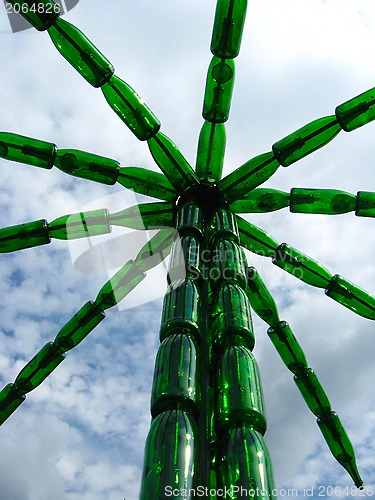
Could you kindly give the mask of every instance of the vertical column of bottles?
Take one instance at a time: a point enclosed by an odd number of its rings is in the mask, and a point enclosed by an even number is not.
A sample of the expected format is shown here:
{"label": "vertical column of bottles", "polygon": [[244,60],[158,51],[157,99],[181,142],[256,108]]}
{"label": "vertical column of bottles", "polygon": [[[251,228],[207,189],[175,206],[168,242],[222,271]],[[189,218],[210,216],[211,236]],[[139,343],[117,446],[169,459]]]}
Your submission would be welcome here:
{"label": "vertical column of bottles", "polygon": [[214,384],[215,400],[214,422],[216,438],[214,459],[218,488],[226,488],[229,493],[226,498],[241,498],[245,495],[260,498],[272,498],[273,482],[270,458],[263,437],[266,430],[266,420],[258,366],[252,352],[255,343],[251,318],[250,305],[246,292],[246,259],[239,243],[237,223],[233,215],[228,209],[218,209],[210,222],[210,247],[211,253],[210,286],[212,291],[211,310],[211,333],[213,341]]}
{"label": "vertical column of bottles", "polygon": [[200,365],[201,305],[200,283],[201,279],[200,262],[201,248],[203,237],[203,224],[201,210],[195,203],[189,202],[182,205],[176,213],[176,236],[171,255],[168,273],[169,284],[164,300],[160,332],[161,344],[157,353],[151,399],[152,423],[146,443],[143,475],[141,490],[141,499],[163,498],[173,491],[174,497],[183,498],[183,492],[197,485],[199,470],[198,462],[199,454],[198,420],[201,402]]}

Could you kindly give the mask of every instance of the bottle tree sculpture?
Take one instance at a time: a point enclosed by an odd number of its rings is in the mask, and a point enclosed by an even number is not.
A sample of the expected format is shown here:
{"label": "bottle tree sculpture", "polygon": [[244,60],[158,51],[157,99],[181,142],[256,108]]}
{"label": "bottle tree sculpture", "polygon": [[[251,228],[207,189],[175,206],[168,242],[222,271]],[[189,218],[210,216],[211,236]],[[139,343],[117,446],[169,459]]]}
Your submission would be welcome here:
{"label": "bottle tree sculpture", "polygon": [[289,324],[281,320],[274,300],[255,268],[247,266],[243,248],[271,259],[272,263],[312,286],[322,288],[327,296],[367,319],[375,320],[375,298],[340,275],[333,275],[316,261],[285,243],[279,243],[270,234],[241,218],[240,213],[272,212],[288,206],[292,213],[339,214],[353,211],[358,216],[375,217],[375,192],[360,191],[356,195],[332,189],[293,188],[289,193],[261,187],[281,166],[286,167],[325,145],[343,130],[349,132],[375,119],[375,88],[339,105],[332,115],[315,120],[273,144],[271,150],[251,159],[222,179],[226,138],[225,123],[228,119],[235,76],[235,59],[239,52],[247,5],[247,0],[218,0],[211,42],[212,59],[208,69],[203,108],[204,122],[200,133],[195,170],[187,161],[174,143],[160,131],[160,122],[130,86],[114,74],[113,66],[79,29],[60,17],[58,6],[51,0],[9,0],[38,31],[47,31],[58,52],[94,87],[100,88],[109,105],[140,141],[147,141],[152,156],[162,172],[157,173],[134,167],[121,167],[117,161],[74,149],[57,149],[55,144],[7,132],[0,132],[0,157],[46,169],[55,166],[67,174],[110,185],[117,183],[162,201],[141,204],[116,213],[100,210],[62,216],[51,222],[42,220],[0,229],[0,252],[11,252],[50,243],[52,239],[70,239],[109,233],[113,224],[137,229],[160,228],[159,232],[101,288],[95,300],[87,302],[35,356],[0,393],[0,423],[4,422],[36,387],[64,360],[66,352],[77,346],[105,317],[105,311],[127,296],[170,251],[169,286],[164,301],[151,400],[152,421],[146,445],[141,493],[141,499],[166,498],[168,489],[178,498],[186,498],[186,490],[200,486],[207,488],[207,497],[217,498],[217,491],[225,491],[225,498],[240,498],[250,495],[264,499],[274,497],[271,465],[264,439],[266,423],[259,373],[252,351],[254,346],[251,309],[269,325],[268,335],[294,379],[334,456],[347,471],[358,488],[364,487],[356,465],[353,448],[316,375],[310,367]]}

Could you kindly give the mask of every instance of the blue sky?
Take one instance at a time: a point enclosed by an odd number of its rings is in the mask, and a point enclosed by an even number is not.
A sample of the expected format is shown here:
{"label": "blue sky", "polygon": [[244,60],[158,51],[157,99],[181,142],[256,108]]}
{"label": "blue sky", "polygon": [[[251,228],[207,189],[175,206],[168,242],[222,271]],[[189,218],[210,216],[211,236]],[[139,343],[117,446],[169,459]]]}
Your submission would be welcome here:
{"label": "blue sky", "polygon": [[[92,334],[72,352],[49,379],[32,393],[1,429],[0,478],[3,499],[20,500],[132,500],[138,497],[144,446],[150,421],[149,398],[158,339],[162,295],[165,287],[161,272],[148,276],[137,299],[128,299],[112,310]],[[339,1],[253,0],[249,4],[241,53],[236,60],[236,81],[230,118],[227,124],[226,174],[250,158],[270,150],[275,141],[316,118],[333,114],[335,106],[374,86],[375,5],[368,0]],[[162,131],[173,139],[189,161],[194,165],[198,134],[202,124],[201,109],[207,68],[211,58],[209,48],[215,1],[134,0],[97,2],[82,0],[65,18],[81,29],[114,64],[117,75],[133,86],[162,122]],[[92,89],[56,51],[47,34],[30,31],[12,35],[4,10],[0,10],[0,30],[2,70],[0,77],[0,129],[55,142],[59,148],[79,148],[119,160],[123,166],[141,166],[157,170],[145,143],[140,143],[109,108],[99,89]],[[373,394],[375,342],[373,324],[272,265],[271,260],[248,254],[249,264],[256,266],[276,299],[282,319],[289,322],[355,445],[358,465],[367,486],[375,488],[375,402]],[[94,298],[112,270],[82,273],[73,265],[82,248],[54,240],[50,245],[0,257],[0,383],[11,383],[22,367],[37,352],[86,301]],[[313,487],[317,498],[320,486],[351,486],[350,478],[331,456],[311,415],[266,334],[266,325],[254,316],[256,342],[255,352],[261,371],[268,418],[267,443],[272,455],[277,488],[297,488],[302,499],[304,488]],[[373,220],[356,217],[353,213],[340,216],[298,215],[285,209],[273,214],[245,216],[274,235],[279,242],[287,242],[368,291],[375,293],[374,239]],[[50,221],[64,214],[106,206],[112,211],[134,204],[134,196],[119,186],[109,187],[67,176],[56,169],[49,171],[0,160],[0,227],[43,218]],[[331,144],[288,168],[280,168],[267,186],[287,191],[294,187],[335,188],[354,193],[360,190],[374,191],[375,123],[348,134],[342,132]]]}

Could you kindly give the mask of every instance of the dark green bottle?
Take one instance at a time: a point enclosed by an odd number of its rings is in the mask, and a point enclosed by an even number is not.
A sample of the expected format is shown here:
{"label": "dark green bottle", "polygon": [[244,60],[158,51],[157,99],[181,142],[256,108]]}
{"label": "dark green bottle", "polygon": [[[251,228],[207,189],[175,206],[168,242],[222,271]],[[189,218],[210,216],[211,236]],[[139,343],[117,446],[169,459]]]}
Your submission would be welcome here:
{"label": "dark green bottle", "polygon": [[83,78],[94,87],[100,87],[109,81],[114,72],[114,68],[110,62],[80,30],[75,26],[60,18],[47,30],[53,43],[62,56],[80,73]]}
{"label": "dark green bottle", "polygon": [[61,329],[55,338],[54,343],[60,350],[65,352],[77,346],[105,317],[105,313],[96,309],[92,301],[88,301]]}
{"label": "dark green bottle", "polygon": [[204,99],[202,115],[204,119],[212,123],[222,123],[228,121],[235,77],[235,68],[233,59],[221,59],[214,56],[211,61],[208,71]]}
{"label": "dark green bottle", "polygon": [[358,488],[363,489],[363,482],[360,476],[357,468],[354,450],[349,438],[346,433],[336,412],[331,412],[330,416],[317,420],[320,429],[332,453],[336,459],[347,471]]}
{"label": "dark green bottle", "polygon": [[310,368],[306,368],[302,371],[298,372],[298,374],[294,376],[294,380],[307,405],[313,414],[319,418],[324,418],[330,415],[332,410],[329,400],[314,371]]}
{"label": "dark green bottle", "polygon": [[246,13],[247,7],[247,0],[218,0],[216,7],[214,23],[211,44],[211,51],[216,57],[232,59],[236,57],[239,53]]}
{"label": "dark green bottle", "polygon": [[66,215],[58,218],[48,224],[48,233],[51,238],[66,240],[89,237],[103,234],[107,234],[111,232],[111,227],[109,217],[109,213],[107,209],[100,209],[96,210],[74,214]]}
{"label": "dark green bottle", "polygon": [[197,415],[199,411],[201,394],[199,377],[200,373],[200,365],[199,350],[195,342],[189,335],[183,334],[175,334],[166,338],[160,346],[158,352],[155,363],[155,367],[151,399],[151,411],[153,419],[162,412],[168,410],[179,408]]}
{"label": "dark green bottle", "polygon": [[39,0],[35,1],[25,0],[8,0],[6,1],[14,7],[14,11],[20,14],[35,28],[39,31],[43,31],[49,28],[59,16],[61,12],[59,5],[52,0]]}
{"label": "dark green bottle", "polygon": [[272,147],[275,156],[281,165],[286,167],[327,144],[342,130],[335,116],[329,116],[315,120],[275,143]]}
{"label": "dark green bottle", "polygon": [[109,81],[101,87],[105,98],[111,107],[115,112],[138,139],[142,141],[147,140],[154,136],[160,128],[160,122],[146,105],[137,93],[125,82],[116,76],[112,76]]}
{"label": "dark green bottle", "polygon": [[176,229],[180,235],[195,235],[201,239],[203,236],[204,232],[203,211],[196,203],[192,202],[187,202],[180,207],[177,212],[176,219]]}
{"label": "dark green bottle", "polygon": [[375,318],[375,297],[339,275],[334,275],[330,282],[325,293],[330,297],[356,313],[366,318],[374,320]]}
{"label": "dark green bottle", "polygon": [[269,188],[259,188],[253,190],[242,199],[231,203],[231,209],[237,213],[259,213],[272,212],[289,206],[290,197],[289,193]]}
{"label": "dark green bottle", "polygon": [[335,214],[341,214],[356,210],[356,196],[352,194],[343,191],[331,189],[316,189],[292,188],[290,195],[290,211],[296,213]]}
{"label": "dark green bottle", "polygon": [[114,213],[110,215],[110,224],[136,229],[154,229],[166,227],[173,227],[173,204],[166,202],[156,202],[152,203],[145,203],[129,207],[124,210]]}
{"label": "dark green bottle", "polygon": [[227,347],[219,359],[216,375],[216,412],[219,429],[226,429],[230,426],[241,426],[245,424],[264,435],[266,428],[266,422],[264,405],[260,380],[259,370],[255,359],[250,350],[242,345],[233,345]]}
{"label": "dark green bottle", "polygon": [[0,157],[13,161],[19,162],[42,168],[48,169],[52,168],[55,160],[57,148],[55,144],[24,136],[7,132],[0,132]]}
{"label": "dark green bottle", "polygon": [[249,267],[247,270],[247,286],[246,291],[251,307],[259,317],[265,321],[268,325],[273,326],[277,324],[280,320],[276,304],[274,300],[257,271],[254,267]]}
{"label": "dark green bottle", "polygon": [[219,186],[228,202],[231,203],[248,196],[252,191],[253,189],[262,184],[274,174],[280,165],[272,151],[255,157],[250,160],[225,177],[220,181]]}
{"label": "dark green bottle", "polygon": [[175,190],[167,179],[163,174],[139,167],[121,167],[118,174],[117,182],[123,186],[138,193],[167,201],[173,201],[176,196]]}
{"label": "dark green bottle", "polygon": [[215,288],[219,287],[222,283],[230,282],[233,284],[237,284],[244,289],[246,288],[246,259],[240,246],[236,243],[230,240],[224,239],[216,239],[214,245],[211,250],[211,267],[209,272],[209,276],[211,281],[211,286]]}
{"label": "dark green bottle", "polygon": [[[198,446],[197,438],[198,432],[195,422],[188,413],[178,409],[165,411],[159,415],[152,421],[150,430],[146,441],[140,500],[163,499],[173,495],[173,490],[177,489],[178,491],[189,490],[197,485],[199,466],[197,462],[198,456]],[[178,498],[183,498],[179,494]]]}
{"label": "dark green bottle", "polygon": [[326,289],[330,282],[332,275],[326,268],[316,261],[312,259],[296,249],[285,243],[279,245],[276,251],[275,256],[272,260],[273,264],[283,269],[297,278],[313,286]]}
{"label": "dark green bottle", "polygon": [[0,229],[0,253],[7,253],[50,243],[51,241],[48,231],[47,221],[43,219],[40,220],[4,228]]}
{"label": "dark green bottle", "polygon": [[196,167],[196,174],[201,179],[210,182],[216,182],[221,179],[226,143],[226,133],[224,123],[210,123],[209,121],[205,121],[200,131],[197,154]]}
{"label": "dark green bottle", "polygon": [[222,208],[215,212],[210,221],[208,226],[209,238],[212,246],[216,239],[223,238],[234,241],[238,243],[239,241],[237,220],[234,214],[230,210]]}
{"label": "dark green bottle", "polygon": [[359,191],[357,194],[357,199],[356,212],[355,212],[357,216],[371,217],[375,217],[375,192]]}
{"label": "dark green bottle", "polygon": [[279,354],[282,360],[289,370],[296,375],[305,373],[305,372],[308,367],[305,355],[300,345],[296,339],[288,323],[284,321],[281,321],[268,329],[267,332],[272,342]]}
{"label": "dark green bottle", "polygon": [[162,229],[145,244],[138,253],[135,259],[135,262],[138,268],[142,272],[146,272],[154,267],[164,260],[169,254],[174,242],[175,230],[171,228],[166,229]]}
{"label": "dark green bottle", "polygon": [[26,395],[20,395],[15,388],[14,384],[7,384],[4,388],[0,393],[0,425],[2,425],[9,417],[22,403],[26,399]]}
{"label": "dark green bottle", "polygon": [[373,88],[338,106],[335,111],[339,123],[343,130],[349,132],[370,122],[375,119],[375,88]]}
{"label": "dark green bottle", "polygon": [[199,240],[195,236],[185,235],[178,239],[177,239],[173,247],[169,263],[168,274],[170,282],[173,282],[179,279],[184,279],[185,275],[194,280],[200,279],[202,274],[201,269],[200,246]]}
{"label": "dark green bottle", "polygon": [[265,231],[238,216],[236,217],[238,225],[241,245],[252,252],[264,256],[271,257],[275,256],[275,252],[278,247],[278,243],[275,238]]}

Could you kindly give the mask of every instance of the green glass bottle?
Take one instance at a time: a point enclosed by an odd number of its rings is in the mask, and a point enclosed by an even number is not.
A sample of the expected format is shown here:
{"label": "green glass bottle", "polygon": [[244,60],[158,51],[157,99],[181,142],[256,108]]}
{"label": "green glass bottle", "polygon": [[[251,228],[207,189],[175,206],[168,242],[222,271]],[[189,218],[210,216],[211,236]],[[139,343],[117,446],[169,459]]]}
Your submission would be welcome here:
{"label": "green glass bottle", "polygon": [[110,62],[80,30],[75,26],[60,18],[47,30],[53,43],[62,56],[75,68],[88,83],[97,88],[102,86],[109,81],[114,72],[114,68]]}
{"label": "green glass bottle", "polygon": [[133,133],[141,141],[147,140],[154,136],[160,128],[160,122],[146,105],[137,93],[125,82],[114,75],[110,79],[108,83],[104,84],[101,88],[105,98],[110,106],[125,124]]}
{"label": "green glass bottle", "polygon": [[215,288],[219,287],[222,283],[230,282],[233,284],[237,284],[244,289],[246,288],[246,259],[240,246],[236,243],[230,240],[220,238],[215,240],[215,244],[211,250],[211,267],[209,272],[209,276],[211,281],[211,286]]}
{"label": "green glass bottle", "polygon": [[121,167],[118,174],[117,182],[123,186],[138,193],[167,201],[173,201],[177,197],[174,189],[168,180],[163,174],[139,167]]}
{"label": "green glass bottle", "polygon": [[258,432],[246,426],[230,429],[228,436],[222,440],[217,462],[218,474],[218,487],[229,489],[230,495],[225,498],[232,500],[246,498],[246,497],[258,500],[276,500],[271,461],[263,436]]}
{"label": "green glass bottle", "polygon": [[286,243],[281,243],[276,251],[275,256],[272,260],[273,264],[283,269],[297,278],[313,286],[326,289],[333,275],[322,265]]}
{"label": "green glass bottle", "polygon": [[[196,486],[199,468],[198,459],[197,430],[195,422],[188,413],[178,409],[163,412],[152,421],[150,430],[146,441],[144,463],[140,496],[140,500],[160,499],[172,496],[174,490],[180,491],[189,490]],[[179,494],[178,498],[182,498]]]}
{"label": "green glass bottle", "polygon": [[280,321],[280,322],[271,327],[266,331],[279,354],[282,360],[289,370],[296,375],[304,373],[308,367],[305,355],[300,345],[296,339],[288,323],[284,321]]}
{"label": "green glass bottle", "polygon": [[15,12],[20,14],[35,28],[39,31],[43,31],[49,28],[58,18],[61,12],[58,4],[52,0],[39,0],[35,1],[25,0],[7,0],[7,2],[13,6]]}
{"label": "green glass bottle", "polygon": [[272,212],[289,206],[290,201],[290,197],[289,193],[274,189],[268,188],[260,188],[250,191],[243,199],[233,202],[230,206],[233,211],[237,213],[259,213]]}
{"label": "green glass bottle", "polygon": [[276,142],[272,147],[275,156],[281,165],[286,167],[329,143],[341,130],[341,128],[335,116],[328,116],[316,120],[308,124],[282,139]]}
{"label": "green glass bottle", "polygon": [[200,279],[202,275],[201,268],[201,261],[200,242],[195,236],[185,235],[178,239],[173,247],[169,263],[168,272],[169,279],[172,283],[178,279],[183,279],[185,275],[194,280]]}
{"label": "green glass bottle", "polygon": [[268,325],[273,326],[277,324],[280,320],[276,304],[274,300],[257,271],[254,267],[249,267],[247,270],[247,286],[246,291],[251,307],[259,317],[265,321]]}
{"label": "green glass bottle", "polygon": [[203,238],[204,231],[203,212],[201,208],[197,204],[193,202],[184,203],[178,210],[176,217],[176,229],[180,235],[197,235],[200,239]]}
{"label": "green glass bottle", "polygon": [[357,468],[355,455],[353,447],[348,437],[336,412],[332,412],[330,416],[317,420],[320,429],[332,453],[336,459],[347,471],[358,488],[363,489],[363,482],[360,476]]}
{"label": "green glass bottle", "polygon": [[122,226],[135,229],[154,229],[166,227],[173,227],[173,204],[168,202],[155,202],[153,203],[145,203],[128,207],[127,209],[114,213],[110,215],[110,223],[113,225]]}
{"label": "green glass bottle", "polygon": [[62,351],[65,352],[77,346],[105,317],[105,313],[96,309],[92,301],[88,301],[61,329],[58,333],[53,343]]}
{"label": "green glass bottle", "polygon": [[92,306],[99,311],[103,311],[116,305],[128,295],[146,276],[131,259],[107,282],[106,282],[99,292]]}
{"label": "green glass bottle", "polygon": [[241,245],[252,252],[264,256],[271,257],[275,256],[275,252],[278,247],[278,243],[275,238],[265,231],[238,216],[236,217],[238,225]]}
{"label": "green glass bottle", "polygon": [[310,368],[306,368],[303,370],[298,372],[298,374],[294,376],[294,380],[299,390],[311,412],[319,418],[324,418],[330,415],[332,410],[329,400],[314,371]]}
{"label": "green glass bottle", "polygon": [[228,121],[235,77],[235,67],[233,59],[221,59],[214,56],[211,61],[208,71],[204,99],[202,115],[204,119],[212,123],[222,123]]}
{"label": "green glass bottle", "polygon": [[211,329],[213,336],[215,345],[219,348],[223,344],[224,340],[233,335],[237,335],[243,339],[244,345],[252,351],[255,344],[251,315],[250,306],[248,299],[243,289],[237,285],[225,284],[215,293],[211,311]]}
{"label": "green glass bottle", "polygon": [[264,435],[266,428],[266,420],[259,371],[256,361],[250,350],[242,345],[233,345],[227,347],[218,361],[218,366],[216,374],[216,411],[219,429],[226,429],[230,426],[240,426],[245,424]]}
{"label": "green glass bottle", "polygon": [[60,352],[58,346],[50,341],[30,360],[20,372],[16,378],[14,384],[15,389],[21,394],[25,394],[33,390],[43,382],[61,362],[65,359],[65,355]]}
{"label": "green glass bottle", "polygon": [[111,159],[83,151],[71,149],[59,149],[54,163],[57,168],[67,174],[101,183],[103,184],[112,185],[116,183],[119,173],[119,162]]}
{"label": "green glass bottle", "polygon": [[218,0],[216,7],[213,30],[211,44],[211,51],[216,57],[232,59],[236,57],[239,53],[246,13],[247,7],[247,0]]}
{"label": "green glass bottle", "polygon": [[111,227],[109,219],[109,213],[107,209],[99,209],[91,211],[67,215],[58,218],[48,224],[48,233],[51,238],[66,240],[89,237],[103,234],[107,234],[111,232]]}
{"label": "green glass bottle", "polygon": [[290,195],[290,211],[294,213],[304,213],[327,214],[342,214],[355,210],[356,206],[356,196],[347,192],[331,189],[316,189],[292,188]]}
{"label": "green glass bottle", "polygon": [[196,173],[199,178],[205,181],[212,182],[217,182],[221,179],[226,145],[226,133],[224,123],[210,123],[209,121],[205,121],[201,129],[199,137],[196,164]]}
{"label": "green glass bottle", "polygon": [[193,280],[187,278],[183,280],[178,280],[170,284],[164,298],[160,332],[160,339],[161,343],[167,337],[175,333],[189,332],[196,340],[200,340],[201,316],[201,305],[199,289]]}
{"label": "green glass bottle", "polygon": [[179,194],[187,188],[199,184],[199,180],[192,168],[174,143],[166,136],[160,132],[159,132],[148,140],[148,145],[151,153],[156,163],[174,188]]}
{"label": "green glass bottle", "polygon": [[48,231],[47,221],[43,219],[18,225],[8,227],[0,229],[0,253],[6,253],[20,250],[50,243],[51,241]]}
{"label": "green glass bottle", "polygon": [[370,217],[375,217],[375,192],[359,191],[357,194],[357,202],[355,215],[359,216]]}
{"label": "green glass bottle", "polygon": [[140,271],[146,272],[154,267],[164,260],[170,252],[174,242],[175,230],[171,228],[166,229],[162,229],[143,246],[136,257],[135,262]]}
{"label": "green glass bottle", "polygon": [[338,106],[335,111],[339,123],[343,130],[349,132],[370,122],[375,119],[375,87],[346,102]]}
{"label": "green glass bottle", "polygon": [[358,314],[366,318],[374,320],[375,318],[375,297],[339,275],[335,275],[331,280],[325,292],[327,295],[341,304]]}
{"label": "green glass bottle", "polygon": [[209,238],[211,245],[214,245],[215,240],[221,238],[232,240],[238,243],[239,241],[237,220],[234,214],[228,209],[221,208],[216,211],[212,217],[209,222],[208,227]]}
{"label": "green glass bottle", "polygon": [[48,169],[52,168],[55,160],[57,148],[55,144],[44,141],[8,132],[0,132],[0,157],[4,158],[8,160],[23,163],[42,168]]}
{"label": "green glass bottle", "polygon": [[200,407],[200,383],[199,379],[200,371],[200,365],[199,350],[195,342],[189,335],[183,334],[175,334],[166,338],[159,348],[155,363],[155,367],[151,399],[151,411],[153,419],[165,410],[179,408],[197,415]]}
{"label": "green glass bottle", "polygon": [[27,397],[24,395],[20,395],[15,388],[13,384],[7,384],[4,388],[0,393],[0,425],[2,425],[9,417],[23,402]]}
{"label": "green glass bottle", "polygon": [[229,174],[220,181],[219,186],[222,192],[229,203],[234,202],[249,195],[253,189],[262,184],[274,174],[280,165],[273,152],[269,152],[260,155],[253,158]]}

